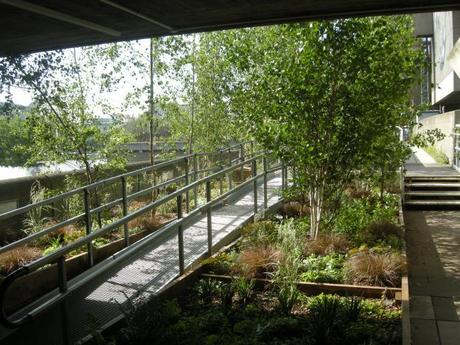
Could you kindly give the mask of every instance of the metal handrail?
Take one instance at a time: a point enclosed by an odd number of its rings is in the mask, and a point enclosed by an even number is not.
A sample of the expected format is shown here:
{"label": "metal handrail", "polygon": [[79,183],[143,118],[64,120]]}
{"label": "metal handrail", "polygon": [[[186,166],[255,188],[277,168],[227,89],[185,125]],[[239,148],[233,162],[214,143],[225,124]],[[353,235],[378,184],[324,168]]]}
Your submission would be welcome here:
{"label": "metal handrail", "polygon": [[[197,153],[194,153],[171,160],[159,163],[152,166],[145,167],[134,171],[121,174],[81,187],[75,189],[50,198],[9,211],[0,215],[0,220],[7,219],[30,211],[34,209],[60,201],[83,192],[83,194],[98,187],[107,185],[121,181],[128,177],[138,175],[163,168],[169,166],[173,166],[184,161],[187,167],[191,156],[194,160],[193,169],[197,167],[196,161]],[[121,203],[134,199],[138,197],[160,189],[177,182],[189,179],[185,174],[156,185],[149,187],[138,192],[127,195],[126,200],[122,198],[117,199],[99,206],[93,209],[90,208],[85,210],[85,214],[81,214],[65,220],[51,226],[12,243],[0,247],[0,254],[28,243],[33,240],[48,234],[64,226],[69,225],[86,218],[90,217],[92,214],[97,213]],[[199,173],[220,170],[221,166],[202,170],[193,170],[187,174],[194,174],[195,180]],[[230,149],[238,145],[241,147],[244,143],[230,146]]]}
{"label": "metal handrail", "polygon": [[[91,243],[94,239],[126,224],[133,219],[170,200],[177,198],[178,214],[178,219],[166,225],[165,229],[177,228],[179,236],[179,259],[180,275],[184,270],[184,261],[182,223],[205,211],[208,213],[208,251],[210,255],[212,248],[212,232],[210,240],[209,223],[212,207],[232,194],[254,182],[254,214],[257,213],[257,178],[264,177],[264,208],[267,208],[267,180],[268,166],[265,156],[258,155],[189,184],[159,199],[124,217],[61,248],[55,252],[29,263],[9,274],[0,284],[0,320],[6,327],[16,328],[32,320],[34,316],[47,310],[64,298],[70,291],[67,287],[67,278],[65,272],[65,255],[78,248]],[[41,267],[58,262],[59,294],[17,320],[10,320],[5,310],[4,299],[9,288],[15,280]],[[210,184],[212,180],[218,179],[232,171],[248,164],[252,164],[253,177],[249,179],[213,200],[210,199]],[[206,184],[207,203],[182,217],[182,195],[204,183]],[[257,166],[256,162],[262,158],[264,171],[258,175],[256,171]],[[281,165],[269,170],[275,171],[281,169],[284,175],[285,167]],[[130,249],[126,247],[126,252],[117,259],[114,254],[114,261],[126,256]]]}

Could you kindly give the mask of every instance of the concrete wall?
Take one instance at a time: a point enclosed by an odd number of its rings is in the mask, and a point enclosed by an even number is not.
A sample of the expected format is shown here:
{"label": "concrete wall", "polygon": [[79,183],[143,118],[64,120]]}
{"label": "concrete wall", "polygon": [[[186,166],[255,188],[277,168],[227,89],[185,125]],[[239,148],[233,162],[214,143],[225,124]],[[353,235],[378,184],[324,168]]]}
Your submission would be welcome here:
{"label": "concrete wall", "polygon": [[416,130],[419,132],[424,132],[424,131],[439,128],[445,136],[445,138],[435,144],[436,149],[446,154],[449,159],[451,165],[453,161],[454,149],[453,151],[454,143],[454,136],[453,136],[455,124],[460,122],[460,110],[456,110],[458,111],[453,111],[430,116],[420,119],[419,122],[422,126]]}

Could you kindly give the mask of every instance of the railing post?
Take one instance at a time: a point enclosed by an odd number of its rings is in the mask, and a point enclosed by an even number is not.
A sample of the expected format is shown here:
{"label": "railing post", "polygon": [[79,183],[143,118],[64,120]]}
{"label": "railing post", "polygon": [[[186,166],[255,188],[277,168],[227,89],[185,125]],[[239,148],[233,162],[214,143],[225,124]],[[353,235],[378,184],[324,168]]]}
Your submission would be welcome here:
{"label": "railing post", "polygon": [[[230,191],[232,188],[232,176],[233,171],[232,171],[228,173],[228,190]],[[232,163],[232,157],[231,150],[229,147],[228,152],[229,159],[228,157],[229,162],[229,166],[230,168],[233,164]]]}
{"label": "railing post", "polygon": [[[188,158],[185,158],[185,185],[187,186],[189,183],[189,162]],[[188,214],[190,211],[190,197],[188,189],[185,193],[185,197],[186,211]]]}
{"label": "railing post", "polygon": [[[89,192],[85,187],[84,192],[84,202],[85,216],[86,234],[89,235],[92,231],[92,222],[90,210],[90,194]],[[94,264],[93,247],[92,242],[87,243],[88,257],[88,264],[91,268]]]}
{"label": "railing post", "polygon": [[266,157],[263,157],[263,168],[264,172],[263,177],[263,181],[264,199],[264,209],[265,211],[268,207],[268,194],[267,171],[267,161]]}
{"label": "railing post", "polygon": [[252,140],[250,143],[251,157],[255,156],[254,155],[254,143]]}
{"label": "railing post", "polygon": [[[207,230],[208,250],[208,256],[211,256],[212,254],[213,237],[212,232],[212,211],[210,206],[208,206],[206,210],[207,218]],[[207,180],[209,181],[206,181],[206,198],[208,204],[211,200],[211,181]]]}
{"label": "railing post", "polygon": [[[195,153],[194,152],[193,159],[193,180],[194,182],[197,181],[198,177],[198,172],[197,174],[198,168],[197,154]],[[194,189],[194,207],[197,208],[198,200],[198,189],[196,186]]]}
{"label": "railing post", "polygon": [[[220,176],[219,179],[219,194],[222,195],[223,193],[223,176]],[[219,169],[222,170],[224,169],[223,162],[223,150],[221,149],[219,150],[220,154],[220,165]]]}
{"label": "railing post", "polygon": [[[126,179],[123,175],[121,178],[122,195],[122,199],[123,217],[127,216],[128,212],[127,192],[127,188]],[[124,243],[125,247],[129,246],[129,228],[128,223],[124,223]]]}
{"label": "railing post", "polygon": [[[257,178],[255,178],[253,183],[254,203],[254,218],[258,211],[258,202],[257,197],[258,199],[257,186]],[[255,159],[252,162],[252,176],[255,177],[257,176],[257,163]]]}
{"label": "railing post", "polygon": [[[178,239],[179,261],[179,269],[180,275],[184,275],[183,274],[185,270],[184,248],[183,228],[183,225],[179,223],[178,228]],[[181,219],[183,215],[182,212],[182,194],[181,194],[177,196],[177,219]]]}
{"label": "railing post", "polygon": [[[65,257],[63,256],[58,259],[57,263],[58,281],[59,293],[63,293],[67,292],[67,275],[66,270]],[[64,298],[60,305],[61,315],[62,337],[63,343],[66,345],[70,343],[69,339],[68,326],[68,315],[67,302],[65,298]]]}
{"label": "railing post", "polygon": [[280,169],[281,175],[281,189],[284,190],[285,188],[285,182],[284,165],[284,161],[281,160],[281,171]]}
{"label": "railing post", "polygon": [[[240,163],[244,162],[244,144],[240,144],[240,153],[239,151],[240,159]],[[244,177],[244,167],[242,164],[240,171],[240,181],[242,184]]]}

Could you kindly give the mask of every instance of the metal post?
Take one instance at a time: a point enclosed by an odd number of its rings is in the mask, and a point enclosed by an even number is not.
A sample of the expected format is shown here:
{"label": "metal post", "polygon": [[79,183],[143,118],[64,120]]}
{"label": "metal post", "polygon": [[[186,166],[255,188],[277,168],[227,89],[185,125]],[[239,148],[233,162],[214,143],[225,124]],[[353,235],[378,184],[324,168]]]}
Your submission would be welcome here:
{"label": "metal post", "polygon": [[[178,226],[178,238],[179,260],[179,267],[180,275],[184,275],[183,274],[185,270],[184,249],[183,227],[181,223]],[[177,196],[177,219],[181,219],[183,215],[182,212],[182,194],[181,194]]]}
{"label": "metal post", "polygon": [[[258,203],[257,196],[258,198],[257,191],[257,178],[255,178],[253,183],[254,201],[254,218],[257,213],[258,209]],[[252,176],[255,177],[257,176],[257,167],[256,160],[253,160],[252,163]]]}
{"label": "metal post", "polygon": [[[195,153],[193,156],[193,181],[197,181],[198,177],[198,172],[197,174],[198,168],[197,154]],[[198,206],[198,189],[196,186],[194,189],[194,207],[197,208]]]}
{"label": "metal post", "polygon": [[[187,186],[189,183],[189,162],[188,158],[185,158],[185,185]],[[186,212],[189,213],[190,209],[190,199],[189,190],[187,190],[185,194]]]}
{"label": "metal post", "polygon": [[[223,193],[223,176],[219,177],[219,194],[222,195]],[[219,150],[220,154],[220,165],[219,169],[222,170],[224,169],[223,162],[223,149]]]}
{"label": "metal post", "polygon": [[[92,221],[90,211],[90,194],[89,192],[85,187],[84,192],[84,202],[85,216],[86,230],[86,234],[89,235],[92,231]],[[91,268],[94,264],[93,247],[92,242],[87,243],[88,257],[88,264]]]}
{"label": "metal post", "polygon": [[251,157],[255,156],[254,155],[254,143],[252,140],[250,143]]}
{"label": "metal post", "polygon": [[285,182],[284,167],[284,163],[285,162],[281,161],[281,180],[282,178],[281,185],[281,189],[284,190]]}
{"label": "metal post", "polygon": [[[58,281],[59,293],[63,293],[67,292],[67,278],[65,261],[65,257],[63,256],[58,259],[57,263]],[[66,345],[70,343],[69,339],[68,324],[67,300],[64,298],[60,305],[61,315],[62,335],[63,343]]]}
{"label": "metal post", "polygon": [[[230,191],[232,188],[232,176],[233,171],[228,173],[228,190]],[[228,157],[229,164],[229,168],[230,167],[233,165],[232,162],[232,157],[231,150],[229,147],[228,152],[229,159]]]}
{"label": "metal post", "polygon": [[[123,217],[127,216],[128,212],[127,193],[127,188],[126,179],[123,175],[121,178],[122,195],[122,199]],[[124,241],[125,247],[129,246],[129,230],[128,223],[124,223]]]}
{"label": "metal post", "polygon": [[[208,250],[208,256],[212,256],[212,245],[213,241],[212,228],[212,211],[210,206],[208,206],[206,210],[207,216],[207,230]],[[208,204],[211,200],[211,181],[207,180],[209,181],[206,181],[206,198]]]}
{"label": "metal post", "polygon": [[268,192],[267,173],[267,161],[266,157],[263,157],[263,170],[264,168],[263,181],[264,199],[264,209],[265,211],[268,207]]}
{"label": "metal post", "polygon": [[[244,145],[242,144],[240,144],[240,153],[239,151],[240,159],[240,163],[244,162]],[[240,181],[242,184],[244,177],[244,167],[245,166],[241,165],[240,174]]]}

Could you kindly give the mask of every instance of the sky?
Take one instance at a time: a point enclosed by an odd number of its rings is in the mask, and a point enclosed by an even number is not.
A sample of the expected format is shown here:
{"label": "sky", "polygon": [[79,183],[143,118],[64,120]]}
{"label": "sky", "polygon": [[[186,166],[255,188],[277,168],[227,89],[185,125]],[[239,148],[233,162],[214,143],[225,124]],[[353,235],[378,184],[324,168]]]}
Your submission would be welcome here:
{"label": "sky", "polygon": [[[126,77],[124,83],[119,86],[121,87],[110,93],[107,92],[102,95],[114,108],[121,109],[129,92],[135,87],[139,87],[148,82],[149,74],[148,68],[145,72],[145,78],[140,78]],[[13,87],[12,90],[12,98],[14,103],[25,106],[29,105],[33,100],[33,94],[25,88]],[[146,40],[140,40],[134,43],[135,48],[139,54],[144,54],[146,59],[148,58],[149,40],[145,39]],[[143,111],[142,106],[131,105],[122,113],[130,117],[139,115]],[[109,117],[111,114],[105,114],[103,110],[96,107],[93,107],[95,114],[101,117]],[[158,95],[163,93],[161,86],[155,85],[154,93]],[[146,104],[148,95],[146,95],[140,99],[140,104]],[[0,94],[0,103],[6,100],[6,94]],[[97,92],[96,88],[90,91],[96,93]]]}

